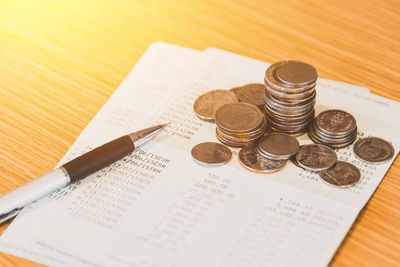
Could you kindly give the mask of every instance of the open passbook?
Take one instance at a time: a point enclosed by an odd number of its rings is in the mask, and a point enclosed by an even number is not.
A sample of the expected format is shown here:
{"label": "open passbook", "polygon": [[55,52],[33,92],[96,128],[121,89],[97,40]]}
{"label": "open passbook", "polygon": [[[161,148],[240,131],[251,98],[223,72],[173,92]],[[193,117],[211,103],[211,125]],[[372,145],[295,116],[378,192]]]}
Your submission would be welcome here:
{"label": "open passbook", "polygon": [[[350,188],[336,188],[323,183],[316,173],[303,170],[289,162],[282,171],[267,175],[248,172],[240,166],[237,160],[238,149],[233,149],[234,155],[229,164],[219,167],[198,166],[191,158],[190,149],[199,142],[216,141],[215,124],[199,120],[192,111],[193,102],[201,94],[213,89],[227,89],[250,83],[263,83],[264,73],[269,64],[214,48],[199,51],[160,42],[152,45],[124,81],[85,129],[62,160],[60,164],[112,139],[136,130],[168,121],[170,125],[152,141],[118,162],[78,182],[57,191],[25,208],[0,238],[0,250],[21,257],[52,266],[177,266],[323,266],[327,265],[359,213],[374,192],[393,161],[379,165],[367,164],[355,159],[351,146],[337,151],[339,159],[353,163],[360,168],[362,175],[361,182]],[[316,87],[317,95],[316,112],[331,108],[347,110],[356,118],[360,136],[377,136],[392,142],[397,155],[400,143],[400,122],[396,116],[400,111],[399,103],[371,94],[367,89],[334,81],[319,79]],[[312,143],[305,134],[299,140],[301,144]]]}

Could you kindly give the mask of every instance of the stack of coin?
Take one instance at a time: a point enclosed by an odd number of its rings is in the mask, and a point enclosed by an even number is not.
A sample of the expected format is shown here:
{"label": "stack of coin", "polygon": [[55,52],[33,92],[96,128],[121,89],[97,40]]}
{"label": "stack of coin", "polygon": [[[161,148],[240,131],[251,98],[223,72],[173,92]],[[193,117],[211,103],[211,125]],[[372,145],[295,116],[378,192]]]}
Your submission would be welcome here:
{"label": "stack of coin", "polygon": [[310,127],[309,132],[309,137],[313,142],[323,144],[335,149],[345,147],[351,144],[355,141],[357,134],[357,127],[355,118],[350,114],[344,111],[340,110],[326,110],[318,115],[313,122]]}
{"label": "stack of coin", "polygon": [[299,61],[281,61],[270,66],[266,71],[264,80],[266,89],[264,98],[265,102],[265,112],[270,128],[275,131],[297,136],[306,133],[310,124],[313,119],[315,114],[314,107],[316,99],[316,93],[315,88],[317,77],[317,71],[313,66]]}
{"label": "stack of coin", "polygon": [[224,144],[233,147],[241,147],[254,144],[264,133],[266,126],[266,120],[263,114],[256,106],[242,102],[237,103],[227,104],[217,110],[215,118],[216,126],[216,135],[218,140]]}

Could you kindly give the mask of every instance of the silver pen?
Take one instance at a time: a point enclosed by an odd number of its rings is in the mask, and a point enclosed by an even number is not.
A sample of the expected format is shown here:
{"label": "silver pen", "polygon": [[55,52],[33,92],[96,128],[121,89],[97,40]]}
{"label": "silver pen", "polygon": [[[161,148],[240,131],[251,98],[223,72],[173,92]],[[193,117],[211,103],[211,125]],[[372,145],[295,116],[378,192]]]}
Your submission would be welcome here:
{"label": "silver pen", "polygon": [[162,129],[166,124],[160,125],[148,128],[120,137],[90,151],[39,177],[5,194],[0,197],[0,223],[8,220],[16,216],[23,207],[55,190],[65,186],[73,182],[83,178],[103,168],[133,152],[137,148],[150,139]]}

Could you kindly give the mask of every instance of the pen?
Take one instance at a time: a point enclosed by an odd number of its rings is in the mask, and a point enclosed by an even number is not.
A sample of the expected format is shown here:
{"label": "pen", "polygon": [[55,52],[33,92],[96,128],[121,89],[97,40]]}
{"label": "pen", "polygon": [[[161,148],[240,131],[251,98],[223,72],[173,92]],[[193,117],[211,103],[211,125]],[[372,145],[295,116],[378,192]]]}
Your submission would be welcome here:
{"label": "pen", "polygon": [[107,166],[116,161],[121,159],[132,152],[138,147],[149,140],[163,128],[166,124],[163,124],[148,128],[117,138],[80,156],[49,172],[11,191],[5,194],[0,197],[0,223],[1,223],[16,216],[23,207],[55,190],[85,177]]}

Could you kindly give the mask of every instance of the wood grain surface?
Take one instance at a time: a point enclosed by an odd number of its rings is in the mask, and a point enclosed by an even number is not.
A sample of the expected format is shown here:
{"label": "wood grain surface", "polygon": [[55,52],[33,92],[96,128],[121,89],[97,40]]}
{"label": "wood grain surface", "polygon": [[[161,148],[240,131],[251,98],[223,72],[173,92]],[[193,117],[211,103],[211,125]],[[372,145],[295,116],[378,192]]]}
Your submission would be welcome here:
{"label": "wood grain surface", "polygon": [[[373,93],[400,101],[400,2],[396,0],[388,1],[377,0],[297,1],[286,0],[268,1],[229,1],[225,0],[205,1],[155,1],[151,0],[135,1],[115,0],[111,1],[61,0],[36,1],[0,0],[0,193],[4,193],[52,169],[131,69],[150,44],[159,40],[199,49],[217,47],[247,56],[269,62],[285,59],[298,59],[314,65],[318,70],[320,77],[347,82],[369,88]],[[400,266],[400,160],[397,159],[331,262],[331,266]],[[0,266],[40,266],[29,261],[5,254],[0,254]],[[2,224],[0,232],[4,231],[9,224]]]}

